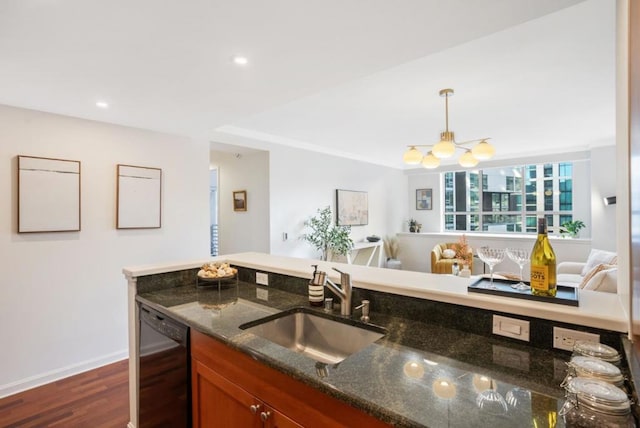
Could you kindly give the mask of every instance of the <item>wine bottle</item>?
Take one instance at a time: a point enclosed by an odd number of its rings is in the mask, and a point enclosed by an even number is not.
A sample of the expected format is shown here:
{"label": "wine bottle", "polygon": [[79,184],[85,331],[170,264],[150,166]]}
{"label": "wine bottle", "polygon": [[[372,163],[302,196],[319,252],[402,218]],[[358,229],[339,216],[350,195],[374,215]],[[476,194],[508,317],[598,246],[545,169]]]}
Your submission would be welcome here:
{"label": "wine bottle", "polygon": [[554,251],[549,242],[547,231],[546,218],[538,218],[538,234],[536,242],[531,253],[531,280],[530,278],[531,291],[533,295],[555,297],[557,289],[556,266],[556,259]]}

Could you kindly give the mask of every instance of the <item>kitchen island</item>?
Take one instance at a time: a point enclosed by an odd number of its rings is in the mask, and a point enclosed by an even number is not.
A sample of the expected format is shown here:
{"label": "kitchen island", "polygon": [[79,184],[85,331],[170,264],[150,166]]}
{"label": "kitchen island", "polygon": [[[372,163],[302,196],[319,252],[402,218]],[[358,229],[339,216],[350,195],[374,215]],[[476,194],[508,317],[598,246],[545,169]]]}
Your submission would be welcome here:
{"label": "kitchen island", "polygon": [[[559,418],[557,413],[563,401],[563,391],[559,388],[569,356],[567,352],[542,348],[496,336],[476,334],[444,325],[381,312],[372,306],[372,323],[388,328],[388,335],[335,365],[318,366],[315,361],[238,328],[239,325],[294,306],[307,304],[304,294],[280,290],[273,284],[268,289],[268,300],[258,298],[258,291],[265,289],[248,281],[241,281],[236,292],[224,289],[223,293],[237,293],[237,300],[220,310],[211,310],[212,299],[220,298],[215,292],[199,289],[192,284],[178,285],[160,289],[137,289],[137,278],[197,268],[203,261],[193,263],[126,269],[132,301],[137,298],[187,323],[195,330],[215,339],[296,380],[385,422],[400,426],[527,426],[533,418]],[[341,269],[351,272],[354,288],[408,296],[416,303],[450,305],[519,314],[528,311],[536,316],[547,315],[551,321],[573,322],[584,320],[584,325],[616,331],[625,331],[625,319],[620,307],[609,313],[603,310],[603,304],[591,304],[588,294],[581,296],[581,307],[575,308],[533,302],[483,295],[467,295],[466,288],[471,279],[353,266],[340,265]],[[306,278],[311,276],[310,263],[317,263],[327,272],[336,264],[248,253],[219,258],[241,267],[275,274]],[[489,409],[479,395],[493,389],[501,395],[496,409]],[[135,354],[135,304],[131,303],[133,312],[132,354]],[[614,308],[617,300],[608,299],[608,304]],[[138,416],[132,414],[132,426]]]}

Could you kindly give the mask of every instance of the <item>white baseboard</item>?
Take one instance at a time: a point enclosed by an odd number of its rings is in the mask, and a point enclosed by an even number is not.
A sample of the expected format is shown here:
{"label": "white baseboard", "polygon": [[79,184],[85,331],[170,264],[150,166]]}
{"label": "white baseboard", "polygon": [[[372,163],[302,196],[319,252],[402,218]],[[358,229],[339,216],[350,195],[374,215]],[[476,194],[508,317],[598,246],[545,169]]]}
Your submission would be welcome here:
{"label": "white baseboard", "polygon": [[64,367],[33,376],[0,386],[0,399],[4,397],[55,381],[112,363],[128,358],[128,349],[113,353],[105,356]]}
{"label": "white baseboard", "polygon": [[127,428],[136,428],[134,424],[131,422],[130,421],[127,425]]}

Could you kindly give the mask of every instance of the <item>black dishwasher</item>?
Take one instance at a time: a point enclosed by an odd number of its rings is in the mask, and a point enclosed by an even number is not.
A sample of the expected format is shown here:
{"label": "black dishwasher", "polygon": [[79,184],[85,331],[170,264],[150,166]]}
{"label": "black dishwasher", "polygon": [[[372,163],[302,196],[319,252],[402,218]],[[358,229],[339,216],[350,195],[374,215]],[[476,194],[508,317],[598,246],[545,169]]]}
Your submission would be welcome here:
{"label": "black dishwasher", "polygon": [[139,391],[138,395],[139,407],[138,427],[191,427],[190,355],[189,350],[189,327],[138,301],[139,315],[139,341],[138,345],[139,357]]}

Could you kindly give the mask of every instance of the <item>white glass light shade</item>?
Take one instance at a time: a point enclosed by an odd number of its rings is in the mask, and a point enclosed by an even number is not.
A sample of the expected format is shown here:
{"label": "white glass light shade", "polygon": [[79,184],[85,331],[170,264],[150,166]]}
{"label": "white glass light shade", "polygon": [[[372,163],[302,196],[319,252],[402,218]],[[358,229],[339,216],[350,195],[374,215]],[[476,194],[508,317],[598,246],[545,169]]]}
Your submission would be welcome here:
{"label": "white glass light shade", "polygon": [[483,140],[471,149],[471,151],[474,157],[479,160],[487,160],[493,157],[495,153],[495,148],[485,140]]}
{"label": "white glass light shade", "polygon": [[422,158],[422,165],[424,168],[431,169],[437,168],[440,164],[440,160],[431,152],[430,152]]}
{"label": "white glass light shade", "polygon": [[448,158],[454,155],[455,151],[455,146],[453,141],[442,140],[434,146],[432,150],[433,155],[440,159],[444,158]]}
{"label": "white glass light shade", "polygon": [[479,162],[479,160],[475,158],[471,152],[472,151],[466,151],[459,159],[458,161],[461,166],[467,168],[471,167],[475,167]]}
{"label": "white glass light shade", "polygon": [[420,164],[423,158],[423,155],[416,147],[412,146],[409,150],[404,153],[403,158],[404,163],[411,165],[415,165]]}

